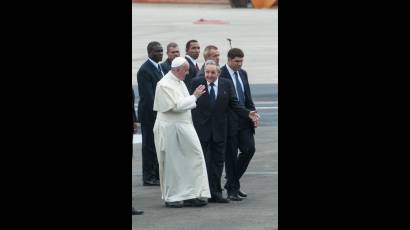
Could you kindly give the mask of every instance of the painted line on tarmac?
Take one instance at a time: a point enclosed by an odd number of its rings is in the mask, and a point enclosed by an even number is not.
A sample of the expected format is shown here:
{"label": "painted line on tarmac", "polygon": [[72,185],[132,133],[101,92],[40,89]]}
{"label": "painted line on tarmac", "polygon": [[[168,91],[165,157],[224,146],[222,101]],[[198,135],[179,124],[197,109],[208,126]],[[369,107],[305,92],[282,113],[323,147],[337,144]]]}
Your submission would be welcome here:
{"label": "painted line on tarmac", "polygon": [[255,101],[254,104],[276,104],[279,102],[277,101]]}
{"label": "painted line on tarmac", "polygon": [[[245,175],[276,175],[279,173],[276,171],[271,171],[259,172],[252,171],[248,172],[245,172]],[[141,176],[142,174],[142,172],[137,171],[133,171],[132,174],[134,176]],[[225,175],[222,175],[222,177],[225,177]]]}
{"label": "painted line on tarmac", "polygon": [[278,106],[264,106],[260,107],[256,106],[256,108],[255,106],[256,110],[265,110],[274,109],[278,109]]}
{"label": "painted line on tarmac", "polygon": [[259,171],[261,172],[253,171],[249,171],[245,172],[245,174],[250,175],[276,175],[279,173],[276,171],[267,171],[263,172]]}
{"label": "painted line on tarmac", "polygon": [[255,107],[257,111],[258,110],[265,110],[278,109],[278,107]]}
{"label": "painted line on tarmac", "polygon": [[140,134],[134,134],[133,137],[133,144],[143,143],[142,142],[142,135]]}
{"label": "painted line on tarmac", "polygon": [[[275,101],[255,101],[254,104],[258,104],[262,105],[267,104],[276,104],[279,102]],[[138,104],[134,104],[134,105],[136,108],[137,111]]]}

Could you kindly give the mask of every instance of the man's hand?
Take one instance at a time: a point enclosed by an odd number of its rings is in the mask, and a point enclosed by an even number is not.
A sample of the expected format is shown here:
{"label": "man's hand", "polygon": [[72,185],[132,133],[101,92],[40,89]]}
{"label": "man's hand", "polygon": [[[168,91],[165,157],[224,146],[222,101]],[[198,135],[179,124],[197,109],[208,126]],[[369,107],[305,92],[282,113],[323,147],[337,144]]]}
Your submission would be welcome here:
{"label": "man's hand", "polygon": [[201,95],[205,93],[205,86],[203,85],[199,85],[195,90],[193,93],[193,95],[197,98],[199,98]]}
{"label": "man's hand", "polygon": [[136,134],[138,130],[138,124],[139,123],[135,122],[133,124],[133,133]]}
{"label": "man's hand", "polygon": [[257,126],[258,128],[259,122],[259,118],[260,118],[259,114],[255,111],[251,111],[249,114],[249,118],[253,121],[255,129]]}

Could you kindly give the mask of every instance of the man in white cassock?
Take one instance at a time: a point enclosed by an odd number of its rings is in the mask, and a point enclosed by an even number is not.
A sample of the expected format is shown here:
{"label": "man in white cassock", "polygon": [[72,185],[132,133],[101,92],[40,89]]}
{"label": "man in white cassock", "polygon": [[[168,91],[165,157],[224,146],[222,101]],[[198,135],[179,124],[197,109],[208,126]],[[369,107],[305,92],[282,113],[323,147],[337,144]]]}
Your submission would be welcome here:
{"label": "man in white cassock", "polygon": [[205,86],[201,85],[196,88],[192,95],[189,95],[188,89],[183,81],[189,69],[189,65],[185,58],[177,57],[172,62],[170,71],[157,83],[153,109],[157,112],[157,116],[153,130],[158,161],[159,163],[160,185],[162,196],[166,207],[179,208],[185,206],[202,206],[207,204],[206,198],[211,198],[205,161],[200,142],[193,124],[190,110],[196,107],[196,101],[205,91]]}

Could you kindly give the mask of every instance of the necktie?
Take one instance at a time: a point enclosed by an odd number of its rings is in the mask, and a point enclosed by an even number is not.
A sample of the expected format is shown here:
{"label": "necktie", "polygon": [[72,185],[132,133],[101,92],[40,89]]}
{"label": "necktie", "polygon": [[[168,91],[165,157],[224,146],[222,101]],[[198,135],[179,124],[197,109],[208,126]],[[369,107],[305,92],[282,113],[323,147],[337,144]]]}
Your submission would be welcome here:
{"label": "necktie", "polygon": [[210,104],[212,108],[214,107],[215,103],[215,92],[213,86],[214,88],[214,83],[212,83],[214,82],[210,83],[210,87],[211,86],[209,98],[210,98]]}
{"label": "necktie", "polygon": [[199,68],[197,62],[196,65],[196,71],[199,71]]}
{"label": "necktie", "polygon": [[239,79],[239,77],[236,71],[234,73],[235,77],[236,87],[237,94],[238,96],[239,104],[244,105],[245,99],[244,95]]}
{"label": "necktie", "polygon": [[159,72],[161,76],[164,76],[161,68],[160,64],[158,64],[158,68],[157,66]]}

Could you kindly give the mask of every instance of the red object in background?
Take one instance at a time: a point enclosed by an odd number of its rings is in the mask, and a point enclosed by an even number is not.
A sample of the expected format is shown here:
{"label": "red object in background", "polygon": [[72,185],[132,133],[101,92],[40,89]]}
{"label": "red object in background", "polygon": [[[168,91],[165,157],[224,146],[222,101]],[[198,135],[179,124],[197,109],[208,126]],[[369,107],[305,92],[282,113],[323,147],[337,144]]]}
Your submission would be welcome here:
{"label": "red object in background", "polygon": [[198,20],[193,22],[195,24],[228,24],[228,22],[227,21],[219,20],[210,20],[201,18],[201,19]]}
{"label": "red object in background", "polygon": [[132,2],[137,3],[166,3],[186,4],[229,4],[229,0],[132,0]]}

